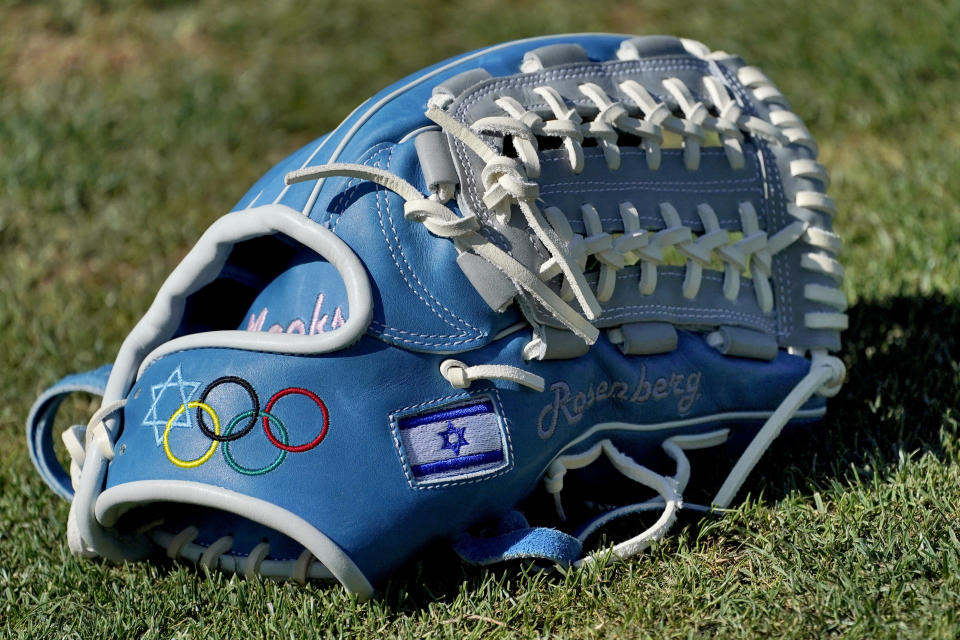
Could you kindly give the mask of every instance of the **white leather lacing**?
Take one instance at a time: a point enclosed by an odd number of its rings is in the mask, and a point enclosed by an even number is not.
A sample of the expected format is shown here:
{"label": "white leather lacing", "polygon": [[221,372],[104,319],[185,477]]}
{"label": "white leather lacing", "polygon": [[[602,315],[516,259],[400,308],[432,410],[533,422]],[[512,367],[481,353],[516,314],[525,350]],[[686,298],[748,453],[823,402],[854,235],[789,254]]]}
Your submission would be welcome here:
{"label": "white leather lacing", "polygon": [[[640,552],[667,534],[683,504],[682,495],[691,475],[690,463],[683,450],[712,447],[722,443],[729,437],[727,429],[703,434],[670,437],[663,441],[662,448],[677,464],[674,476],[662,476],[639,464],[616,448],[610,440],[605,438],[583,453],[558,456],[549,466],[544,477],[545,490],[554,496],[558,517],[565,519],[560,496],[566,471],[590,465],[603,453],[621,474],[659,493],[659,498],[611,510],[593,521],[577,535],[582,543],[598,529],[616,518],[644,511],[663,510],[655,523],[639,534],[606,550],[585,557],[576,564],[592,562],[600,557],[627,558]],[[845,367],[839,359],[822,352],[814,352],[810,370],[766,421],[728,474],[709,507],[690,505],[698,510],[726,509],[758,461],[797,411],[812,395],[834,396],[838,391],[845,376]]]}
{"label": "white leather lacing", "polygon": [[729,430],[724,429],[700,435],[674,436],[662,442],[662,448],[677,464],[674,476],[663,476],[637,463],[630,457],[617,449],[609,439],[602,440],[582,453],[558,456],[549,466],[544,476],[545,490],[554,496],[557,513],[561,520],[567,520],[560,497],[567,471],[588,466],[605,454],[614,468],[627,477],[657,492],[659,497],[649,501],[610,510],[592,521],[578,533],[578,539],[582,544],[595,532],[609,522],[624,515],[659,509],[663,510],[657,521],[641,533],[604,551],[589,555],[580,560],[577,564],[589,563],[608,554],[619,559],[635,555],[666,535],[676,518],[678,511],[684,508],[707,509],[698,505],[683,505],[682,494],[690,478],[690,463],[683,450],[711,447],[724,443],[729,434]]}
{"label": "white leather lacing", "polygon": [[[802,147],[812,157],[795,159],[790,162],[789,170],[792,177],[819,183],[824,191],[829,185],[829,176],[826,168],[815,160],[818,149],[813,137],[800,118],[790,110],[789,102],[764,73],[755,67],[745,66],[737,70],[738,81],[768,110],[771,123],[777,127],[790,144]],[[801,268],[831,278],[838,286],[843,278],[843,268],[834,256],[841,250],[841,241],[836,235],[810,223],[822,216],[832,219],[836,213],[836,205],[831,197],[819,191],[800,189],[795,191],[794,202],[787,205],[788,214],[808,225],[803,239],[818,251],[805,253],[801,257]],[[807,300],[833,307],[837,312],[807,312],[803,321],[809,329],[845,330],[848,326],[846,297],[835,287],[814,285],[805,287],[804,296]]]}
{"label": "white leather lacing", "polygon": [[107,431],[105,420],[123,408],[126,403],[126,398],[101,406],[91,417],[86,427],[79,425],[75,425],[62,432],[61,438],[71,459],[70,466],[71,483],[75,492],[79,485],[87,450],[92,444],[96,445],[103,457],[107,460],[113,460],[115,454],[112,441]]}
{"label": "white leather lacing", "polygon": [[514,382],[538,392],[545,391],[545,380],[540,376],[521,368],[507,365],[479,365],[469,366],[459,360],[449,359],[443,361],[440,366],[440,374],[455,388],[468,388],[472,382],[480,379],[503,380]]}
{"label": "white leather lacing", "polygon": [[[263,541],[254,546],[248,554],[231,555],[235,539],[230,535],[221,536],[208,545],[196,543],[200,530],[194,525],[184,526],[177,534],[170,534],[157,529],[146,531],[146,535],[156,544],[164,549],[167,556],[174,560],[182,559],[199,564],[210,570],[215,569],[241,574],[248,579],[256,575],[288,577],[294,581],[303,584],[308,578],[319,579],[330,579],[334,577],[330,571],[316,559],[309,550],[304,549],[294,561],[268,559],[271,543]],[[152,523],[156,526],[163,523]]]}
{"label": "white leather lacing", "polygon": [[[514,136],[514,144],[529,178],[540,176],[537,138],[560,138],[567,152],[569,169],[580,174],[584,166],[582,145],[585,139],[594,139],[603,153],[608,168],[615,172],[620,166],[619,135],[625,134],[641,138],[649,169],[657,170],[660,166],[665,132],[680,136],[683,142],[685,167],[691,171],[699,168],[701,152],[707,141],[707,133],[717,134],[732,169],[742,169],[745,165],[742,145],[745,133],[786,145],[791,141],[778,127],[758,117],[744,114],[719,77],[705,76],[702,81],[705,101],[697,100],[685,83],[676,77],[663,80],[663,88],[676,102],[683,117],[675,115],[669,105],[653,96],[644,86],[633,80],[622,81],[618,87],[634,104],[617,101],[596,84],[588,81],[579,85],[581,94],[596,105],[599,113],[586,123],[575,108],[568,106],[557,90],[549,86],[536,87],[532,91],[545,100],[554,117],[548,119],[523,107],[514,97],[502,96],[494,101],[507,115],[481,117],[469,127],[475,132]],[[438,97],[431,105],[440,108],[451,97]]]}
{"label": "white leather lacing", "polygon": [[[555,117],[548,120],[522,106],[514,97],[502,96],[494,101],[507,115],[480,118],[467,129],[433,102],[427,115],[485,160],[483,202],[502,218],[509,218],[510,205],[517,203],[552,256],[540,266],[538,276],[545,281],[563,274],[561,297],[566,301],[579,300],[583,309],[595,310],[594,301],[607,302],[614,293],[617,269],[641,263],[640,293],[651,296],[657,285],[657,266],[665,263],[664,248],[673,247],[687,259],[682,295],[692,300],[700,290],[703,269],[719,262],[724,270],[723,295],[734,302],[740,293],[740,273],[750,273],[758,306],[763,313],[773,310],[774,302],[770,281],[772,257],[800,239],[816,251],[804,256],[802,267],[840,280],[843,273],[833,256],[842,248],[839,236],[816,225],[812,212],[833,216],[836,208],[830,197],[817,191],[799,190],[787,211],[798,220],[769,237],[760,227],[756,211],[749,201],[740,202],[742,239],[736,239],[720,226],[716,214],[706,202],[697,207],[703,233],[684,226],[675,208],[666,201],[659,206],[665,229],[653,232],[640,228],[637,210],[629,201],[619,206],[625,232],[617,239],[603,229],[597,212],[589,203],[580,207],[586,234],[574,234],[565,213],[553,206],[540,212],[535,201],[539,192],[532,179],[541,176],[538,137],[556,137],[562,139],[571,171],[578,173],[584,168],[583,140],[595,138],[611,171],[620,168],[619,132],[640,137],[651,170],[660,166],[664,130],[683,138],[685,167],[696,171],[707,132],[717,133],[731,168],[744,168],[744,132],[781,145],[798,144],[815,152],[815,144],[799,118],[783,108],[785,101],[761,73],[748,66],[740,78],[763,102],[772,104],[773,123],[743,112],[720,79],[709,75],[702,78],[705,101],[696,99],[685,83],[675,77],[663,80],[664,89],[673,97],[684,117],[676,117],[666,103],[657,100],[641,84],[629,79],[618,86],[636,104],[635,108],[614,100],[599,86],[589,82],[578,85],[582,94],[595,103],[600,112],[588,123],[550,86],[535,87],[534,92],[542,97]],[[804,290],[806,299],[835,308],[838,313],[812,312],[804,318],[808,329],[846,329],[846,297],[837,289],[819,285]],[[791,176],[819,181],[825,190],[828,184],[827,170],[813,159],[800,158],[790,164]],[[478,136],[491,133],[511,137],[517,160],[498,154]],[[591,256],[601,264],[598,285],[590,297],[580,276]],[[640,111],[640,118],[631,115],[631,109]]]}
{"label": "white leather lacing", "polygon": [[[682,505],[681,489],[676,478],[663,476],[637,463],[631,458],[617,449],[609,439],[604,439],[582,454],[558,457],[550,466],[544,480],[548,492],[554,494],[559,517],[566,519],[559,499],[563,484],[563,477],[567,470],[587,466],[604,454],[615,469],[628,478],[657,492],[662,500],[663,511],[655,523],[646,530],[600,554],[589,555],[576,562],[576,566],[594,561],[598,556],[610,553],[617,558],[624,558],[635,555],[666,534],[674,522]],[[578,534],[581,544],[598,528],[608,521],[602,518]]]}
{"label": "white leather lacing", "polygon": [[[617,271],[628,265],[640,263],[641,273],[639,288],[642,295],[651,295],[657,287],[657,267],[666,263],[665,250],[672,247],[687,260],[682,289],[683,296],[691,300],[698,294],[702,281],[703,270],[718,263],[723,265],[724,276],[723,293],[728,300],[736,301],[740,293],[741,273],[750,273],[758,305],[763,312],[772,311],[774,303],[770,282],[772,257],[800,238],[808,237],[816,244],[822,239],[806,234],[807,225],[798,221],[784,228],[770,237],[760,229],[756,210],[748,200],[739,204],[743,237],[735,240],[731,233],[721,228],[716,213],[708,203],[701,203],[696,210],[705,230],[699,234],[683,224],[677,210],[667,202],[660,203],[659,210],[665,228],[659,231],[648,231],[640,228],[638,211],[632,203],[624,202],[618,207],[625,231],[617,237],[602,228],[599,213],[591,204],[583,204],[580,211],[586,234],[574,234],[566,215],[556,207],[548,207],[543,213],[563,239],[568,242],[568,252],[581,269],[586,268],[588,257],[594,257],[600,265],[596,294],[598,301],[605,302],[612,298],[617,280]],[[547,260],[540,270],[541,277],[547,281],[557,273],[553,262]],[[569,298],[566,282],[560,297]]]}

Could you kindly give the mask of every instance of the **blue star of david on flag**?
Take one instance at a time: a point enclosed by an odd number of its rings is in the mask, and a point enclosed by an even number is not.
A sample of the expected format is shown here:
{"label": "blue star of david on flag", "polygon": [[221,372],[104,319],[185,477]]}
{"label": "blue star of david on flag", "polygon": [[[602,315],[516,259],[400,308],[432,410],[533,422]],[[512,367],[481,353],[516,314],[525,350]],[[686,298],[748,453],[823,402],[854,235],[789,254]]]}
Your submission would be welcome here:
{"label": "blue star of david on flag", "polygon": [[[152,402],[142,424],[153,428],[157,446],[161,444],[164,430],[171,415],[182,405],[186,405],[201,383],[196,381],[184,380],[180,365],[168,377],[165,382],[151,386]],[[193,424],[190,411],[183,411],[173,423],[171,427],[192,428]]]}
{"label": "blue star of david on flag", "polygon": [[471,444],[466,439],[464,435],[467,427],[455,428],[452,422],[447,422],[447,429],[437,433],[443,440],[442,449],[449,449],[453,451],[455,456],[460,456],[460,451],[461,447]]}

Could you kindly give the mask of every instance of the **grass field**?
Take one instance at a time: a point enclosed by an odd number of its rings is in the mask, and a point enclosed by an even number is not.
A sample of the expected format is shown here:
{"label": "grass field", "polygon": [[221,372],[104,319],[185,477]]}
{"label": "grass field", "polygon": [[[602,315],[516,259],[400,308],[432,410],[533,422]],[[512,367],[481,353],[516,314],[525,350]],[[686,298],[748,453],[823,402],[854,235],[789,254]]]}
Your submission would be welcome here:
{"label": "grass field", "polygon": [[[0,634],[22,638],[351,637],[894,637],[955,638],[960,634],[960,129],[960,1],[805,0],[692,2],[688,0],[610,1],[288,2],[63,1],[47,3],[0,1],[0,521]],[[355,105],[388,83],[441,58],[506,39],[568,30],[679,34],[740,54],[772,76],[821,143],[821,158],[831,169],[852,310],[843,355],[851,374],[822,426],[780,440],[748,481],[749,498],[737,511],[720,520],[694,520],[646,555],[619,567],[546,575],[509,566],[492,572],[461,567],[451,556],[424,561],[393,581],[380,599],[359,605],[337,587],[244,581],[173,564],[114,565],[71,557],[65,546],[66,506],[33,473],[23,440],[22,423],[36,393],[63,374],[112,361],[122,339],[145,309],[162,280],[208,224],[231,207],[252,181],[289,152],[335,126]]]}

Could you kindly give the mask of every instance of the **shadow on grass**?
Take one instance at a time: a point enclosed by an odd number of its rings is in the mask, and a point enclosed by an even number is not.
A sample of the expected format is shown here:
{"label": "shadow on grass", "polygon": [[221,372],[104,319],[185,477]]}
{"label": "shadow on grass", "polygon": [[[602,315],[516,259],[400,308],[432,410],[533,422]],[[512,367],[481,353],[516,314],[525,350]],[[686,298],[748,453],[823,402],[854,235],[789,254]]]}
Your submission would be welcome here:
{"label": "shadow on grass", "polygon": [[956,434],[955,417],[960,406],[960,302],[940,297],[898,297],[887,300],[862,302],[849,310],[850,327],[843,335],[843,359],[848,368],[848,379],[839,395],[828,402],[828,418],[810,428],[785,432],[755,470],[744,489],[773,502],[793,492],[808,493],[865,470],[882,475],[903,456],[922,451],[943,458],[950,455],[945,438]]}
{"label": "shadow on grass", "polygon": [[[906,455],[924,451],[945,459],[952,454],[944,445],[957,428],[950,418],[960,405],[960,304],[940,296],[924,298],[900,297],[879,301],[863,301],[849,310],[850,327],[844,334],[843,358],[848,368],[848,379],[840,394],[828,402],[828,416],[821,422],[785,431],[756,467],[739,495],[772,504],[792,494],[808,495],[825,489],[834,481],[844,482],[855,474],[886,474]],[[427,554],[395,577],[380,596],[381,602],[397,612],[419,610],[433,602],[453,602],[461,592],[472,593],[484,588],[490,578],[498,585],[516,584],[527,569],[517,563],[486,569],[464,566],[451,551],[444,550]],[[708,503],[719,482],[729,470],[733,460],[710,451],[691,452],[694,474],[685,497],[690,502]],[[685,526],[694,535],[706,522],[699,513],[686,512],[670,536],[674,536]],[[612,528],[612,538],[636,534],[636,521],[631,528]],[[546,583],[565,579],[557,572],[543,576]]]}

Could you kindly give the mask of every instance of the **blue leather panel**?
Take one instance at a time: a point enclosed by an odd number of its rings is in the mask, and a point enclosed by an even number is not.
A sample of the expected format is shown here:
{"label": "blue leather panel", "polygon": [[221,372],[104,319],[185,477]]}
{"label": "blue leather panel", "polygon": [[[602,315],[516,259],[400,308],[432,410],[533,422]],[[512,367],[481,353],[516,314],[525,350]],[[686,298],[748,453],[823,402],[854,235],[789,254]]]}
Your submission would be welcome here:
{"label": "blue leather panel", "polygon": [[[170,354],[151,365],[137,383],[124,410],[124,426],[106,482],[109,487],[144,479],[194,480],[222,487],[274,503],[309,521],[344,549],[372,581],[381,579],[412,553],[434,544],[446,544],[472,522],[499,516],[532,490],[549,461],[598,423],[621,422],[643,425],[682,421],[670,434],[707,432],[728,421],[719,416],[728,411],[772,411],[807,370],[807,360],[781,353],[774,362],[741,361],[736,378],[729,375],[729,362],[696,335],[681,331],[678,351],[658,356],[625,356],[602,338],[588,359],[524,363],[520,353],[529,336],[518,334],[497,341],[469,355],[469,364],[494,362],[526,367],[545,378],[548,391],[539,394],[510,382],[476,383],[468,390],[455,390],[437,372],[445,356],[413,352],[367,338],[348,350],[317,357],[270,355],[228,349],[199,349]],[[494,473],[447,478],[440,484],[411,483],[397,431],[400,418],[449,405],[458,407],[471,398],[491,398],[504,430],[507,463]],[[272,444],[260,419],[235,441],[216,443],[201,431],[194,408],[173,418],[181,404],[198,402],[207,386],[225,375],[247,380],[262,409],[276,418],[269,430],[277,442],[289,447],[309,446],[323,433],[319,443],[305,451],[286,452]],[[229,381],[215,385],[204,400],[219,418],[221,434],[241,432],[251,424],[252,396],[241,384]],[[657,448],[665,433],[602,429],[587,436],[569,451],[585,449],[601,438],[611,438],[619,448],[634,455]],[[190,469],[175,465],[164,450],[164,430],[172,456],[186,464],[215,449],[207,461]],[[326,432],[323,411],[310,394],[321,400],[327,411]],[[212,417],[203,410],[206,426],[214,428]],[[438,429],[435,446],[442,448],[444,439]],[[810,401],[808,408],[824,404],[820,398]],[[255,544],[260,534],[242,536]],[[468,425],[462,438],[473,438]]]}

